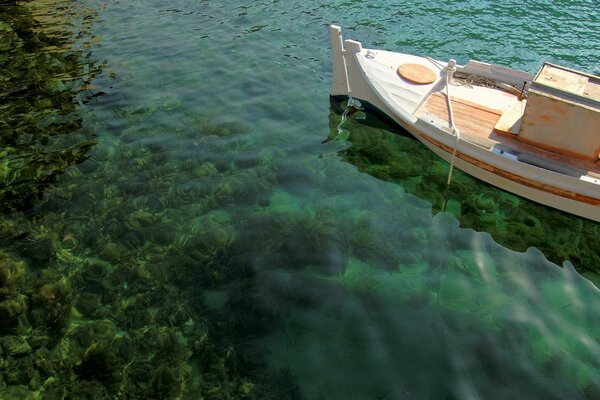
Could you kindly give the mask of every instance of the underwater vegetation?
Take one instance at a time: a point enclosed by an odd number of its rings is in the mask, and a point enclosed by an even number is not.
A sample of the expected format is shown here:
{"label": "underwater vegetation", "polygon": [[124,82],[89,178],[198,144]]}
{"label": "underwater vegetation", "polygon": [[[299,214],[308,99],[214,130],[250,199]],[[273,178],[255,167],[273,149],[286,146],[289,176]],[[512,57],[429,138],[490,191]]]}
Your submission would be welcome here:
{"label": "underwater vegetation", "polygon": [[[39,395],[43,398],[141,398],[273,399],[298,398],[297,389],[286,371],[270,371],[252,340],[274,328],[273,311],[251,296],[255,271],[249,263],[255,246],[242,244],[237,219],[222,206],[236,202],[259,201],[258,189],[269,189],[276,180],[260,162],[252,169],[218,169],[213,163],[178,159],[169,152],[163,165],[150,176],[142,175],[138,180],[112,179],[119,169],[130,163],[130,157],[152,157],[153,151],[138,143],[115,148],[100,142],[81,167],[73,166],[46,190],[44,199],[35,207],[36,219],[14,214],[0,217],[0,231],[6,251],[0,253],[0,313],[3,321],[1,335],[0,392],[4,398],[20,398],[27,395]],[[99,162],[114,153],[116,165],[88,168],[85,163]],[[141,169],[136,161],[130,167]],[[106,186],[97,182],[114,182]]]}
{"label": "underwater vegetation", "polygon": [[[597,398],[600,394],[598,356],[600,352],[600,321],[594,311],[598,302],[597,289],[567,264],[560,268],[540,257],[542,253],[532,248],[524,253],[516,253],[495,244],[488,235],[458,227],[458,222],[447,213],[440,213],[431,220],[435,230],[409,232],[424,239],[421,246],[403,248],[404,252],[396,260],[350,255],[336,274],[318,265],[309,265],[294,272],[281,272],[268,283],[267,293],[280,298],[275,303],[282,307],[292,298],[294,305],[282,310],[288,315],[289,333],[279,333],[280,346],[288,346],[293,372],[301,376],[305,385],[334,387],[331,382],[342,378],[324,366],[314,373],[304,370],[306,364],[318,360],[322,352],[334,353],[322,358],[324,363],[353,365],[344,370],[349,387],[340,397],[378,393],[384,398],[408,391],[419,394],[414,398],[449,396],[460,398],[464,392],[454,384],[464,378],[465,364],[470,366],[468,385],[482,398],[501,398],[525,393],[533,398]],[[381,372],[370,383],[363,379],[364,369],[369,366]],[[475,352],[466,351],[462,363],[455,362],[465,344],[471,341]],[[414,379],[414,369],[425,370],[434,381]],[[538,317],[532,317],[521,309],[524,303],[536,310]],[[503,392],[498,392],[489,381],[505,381]],[[533,269],[531,281],[515,271]],[[401,246],[402,239],[388,238],[392,245]],[[312,326],[307,334],[301,335],[303,325]],[[403,362],[406,353],[410,353],[411,364]],[[322,307],[321,315],[307,312]],[[572,333],[582,326],[588,327],[584,332]],[[381,346],[386,349],[384,355],[376,352]],[[311,318],[320,320],[319,324],[309,324]],[[451,331],[464,339],[452,339]],[[476,248],[485,243],[485,252]],[[438,344],[436,336],[446,337]],[[386,376],[394,381],[393,385],[386,381]],[[321,378],[318,374],[328,374],[328,378]],[[429,360],[436,356],[435,365]]]}
{"label": "underwater vegetation", "polygon": [[[498,243],[514,250],[522,252],[533,246],[541,250],[548,259],[560,265],[566,260],[570,261],[578,271],[600,286],[600,252],[600,227],[596,223],[543,206],[500,190],[456,170],[448,195],[447,211],[454,215],[463,227],[490,233]],[[382,180],[400,184],[405,191],[430,202],[435,214],[443,209],[448,165],[407,134],[397,134],[399,128],[371,113],[363,114],[359,118],[350,118],[343,124],[349,147],[339,152],[341,157],[362,171]],[[331,137],[335,136],[340,119],[334,108],[330,115]]]}
{"label": "underwater vegetation", "polygon": [[[118,15],[105,13],[100,31],[108,38],[97,48],[90,46],[98,13],[85,2],[3,2],[1,45],[18,64],[0,56],[7,73],[2,88],[0,220],[0,399],[278,399],[329,398],[321,392],[312,396],[291,366],[274,364],[272,359],[303,343],[310,326],[326,336],[341,325],[342,346],[321,340],[325,352],[351,355],[346,361],[360,366],[358,385],[377,375],[365,370],[363,349],[372,343],[359,333],[372,331],[371,321],[382,320],[393,328],[384,339],[409,346],[423,336],[441,357],[447,352],[443,327],[479,333],[475,369],[489,382],[498,375],[510,387],[510,376],[529,373],[518,365],[519,353],[533,360],[538,378],[565,382],[546,390],[597,398],[598,321],[593,287],[567,267],[560,271],[534,249],[517,256],[495,244],[487,235],[463,228],[447,213],[430,214],[441,201],[423,181],[420,151],[382,131],[373,140],[348,120],[350,148],[337,157],[320,156],[319,138],[295,135],[313,99],[295,99],[275,108],[269,101],[267,118],[259,112],[248,118],[213,104],[196,86],[170,87],[179,75],[156,70],[156,63],[134,57],[147,49],[128,36],[135,49],[113,54],[124,42],[110,43]],[[455,214],[473,215],[473,227],[489,228],[489,216],[507,212],[534,237],[546,229],[541,215],[521,212],[514,197],[504,199],[493,190],[475,194],[453,192],[451,207]],[[540,308],[538,325],[519,319],[519,309],[510,309],[511,297]],[[262,81],[250,82],[242,104],[254,112],[260,94],[271,89]],[[458,372],[449,355],[434,370],[429,381]],[[390,354],[403,364],[398,370],[412,378],[410,359],[390,345]],[[441,163],[427,163],[436,185],[443,185],[446,167]],[[529,274],[540,283],[527,293],[518,277]],[[282,334],[288,341],[284,347],[268,347],[269,339]],[[380,386],[365,398],[395,398]],[[353,165],[382,179],[358,179]],[[492,350],[498,345],[518,361],[510,363]],[[235,65],[252,66],[248,54],[236,54]],[[356,317],[361,305],[373,306],[366,321]],[[322,307],[332,325],[314,324]],[[206,61],[221,65],[230,53],[219,50],[219,56]],[[415,315],[427,322],[408,327],[404,319]],[[449,398],[444,387],[435,389],[431,398]],[[578,267],[575,256],[587,259],[587,253],[573,250],[570,260]],[[467,178],[457,176],[458,187],[473,185]],[[422,372],[432,366],[415,355]],[[318,372],[319,364],[310,358],[305,366]],[[566,234],[564,252],[575,241]],[[576,329],[570,330],[555,321],[568,321]],[[162,14],[179,18],[183,14],[170,10]],[[418,379],[406,388],[420,390]],[[273,121],[285,120],[286,131]]]}
{"label": "underwater vegetation", "polygon": [[[117,115],[127,127],[114,139],[98,140],[106,128],[85,106],[92,98],[96,102],[106,89],[96,83],[114,80],[103,77],[102,63],[72,49],[63,27],[36,19],[37,12],[45,16],[51,4],[4,2],[0,14],[0,65],[3,71],[0,83],[0,327],[0,398],[5,399],[111,399],[115,398],[148,399],[267,399],[300,398],[288,372],[268,370],[252,339],[271,328],[272,313],[246,297],[254,271],[244,260],[249,254],[233,256],[240,235],[226,204],[260,202],[277,180],[267,165],[273,157],[266,151],[240,156],[240,150],[252,143],[243,135],[250,128],[241,122],[193,117],[191,133],[177,126],[174,143],[166,146],[138,127],[177,110],[181,103],[164,99],[146,109],[123,108]],[[78,38],[86,37],[95,10],[75,9],[83,23]],[[200,154],[189,151],[190,145],[204,150]]]}

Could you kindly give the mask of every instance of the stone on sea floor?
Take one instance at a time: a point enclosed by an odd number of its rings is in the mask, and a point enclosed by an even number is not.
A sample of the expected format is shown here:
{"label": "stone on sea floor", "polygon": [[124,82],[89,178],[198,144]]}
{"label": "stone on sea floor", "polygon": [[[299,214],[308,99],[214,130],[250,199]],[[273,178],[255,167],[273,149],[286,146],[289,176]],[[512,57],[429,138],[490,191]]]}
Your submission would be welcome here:
{"label": "stone on sea floor", "polygon": [[224,291],[208,290],[204,294],[204,302],[206,306],[209,310],[214,311],[220,310],[226,305],[229,300],[229,296],[227,292]]}
{"label": "stone on sea floor", "polygon": [[17,355],[26,354],[31,352],[31,347],[27,341],[23,338],[19,336],[8,335],[1,338],[0,341],[4,350],[7,354],[12,356]]}
{"label": "stone on sea floor", "polygon": [[120,261],[122,255],[122,251],[117,244],[113,243],[114,242],[109,242],[100,253],[100,256],[104,259],[110,262],[113,262]]}

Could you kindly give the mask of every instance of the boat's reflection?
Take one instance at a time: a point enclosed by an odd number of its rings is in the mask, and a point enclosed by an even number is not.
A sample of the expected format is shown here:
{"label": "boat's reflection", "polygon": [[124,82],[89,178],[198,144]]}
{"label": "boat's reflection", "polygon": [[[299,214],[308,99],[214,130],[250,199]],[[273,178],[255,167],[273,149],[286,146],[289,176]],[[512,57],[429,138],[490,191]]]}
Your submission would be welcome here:
{"label": "boat's reflection", "polygon": [[[600,286],[600,224],[552,209],[501,190],[459,171],[454,169],[452,183],[448,191],[446,211],[452,213],[459,221],[462,227],[490,233],[497,242],[515,251],[524,251],[531,246],[537,247],[552,261],[560,265],[566,260],[570,261],[578,271]],[[326,140],[346,140],[350,145],[339,153],[343,160],[353,164],[361,171],[380,179],[401,185],[405,191],[431,203],[433,213],[441,212],[444,206],[448,165],[388,118],[373,110],[357,111],[343,118],[343,113],[347,106],[347,100],[331,98],[331,109],[329,119],[330,134]]]}

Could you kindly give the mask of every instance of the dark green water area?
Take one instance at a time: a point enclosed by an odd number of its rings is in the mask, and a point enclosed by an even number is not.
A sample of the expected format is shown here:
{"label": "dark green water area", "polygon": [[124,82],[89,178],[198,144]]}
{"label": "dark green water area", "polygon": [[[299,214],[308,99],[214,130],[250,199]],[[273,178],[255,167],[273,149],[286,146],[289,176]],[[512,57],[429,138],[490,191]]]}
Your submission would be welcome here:
{"label": "dark green water area", "polygon": [[347,36],[374,47],[466,62],[471,58],[535,72],[544,60],[600,74],[600,17],[595,0],[408,2],[363,1],[117,0],[42,0],[38,1],[0,1],[0,399],[520,399],[600,399],[600,225],[530,202],[455,171],[446,212],[442,212],[448,165],[398,129],[369,111],[342,117],[345,102],[329,104],[331,74],[328,24],[339,23]]}

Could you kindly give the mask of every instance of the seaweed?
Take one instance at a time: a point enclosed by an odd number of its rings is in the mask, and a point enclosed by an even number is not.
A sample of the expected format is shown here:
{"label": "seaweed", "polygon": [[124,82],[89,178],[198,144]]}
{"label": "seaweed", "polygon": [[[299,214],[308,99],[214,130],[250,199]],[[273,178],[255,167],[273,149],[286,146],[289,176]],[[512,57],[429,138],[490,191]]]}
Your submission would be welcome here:
{"label": "seaweed", "polygon": [[[273,364],[265,343],[282,333],[290,348],[303,342],[308,323],[297,315],[318,319],[319,309],[344,330],[335,351],[350,355],[370,328],[362,317],[396,326],[391,332],[381,331],[383,345],[395,343],[397,331],[409,352],[421,339],[434,347],[443,326],[464,322],[460,329],[476,329],[489,335],[475,345],[484,373],[508,377],[518,367],[501,371],[502,358],[487,347],[497,344],[492,338],[517,339],[548,377],[564,379],[591,395],[597,391],[591,376],[598,366],[586,353],[586,341],[568,340],[567,330],[556,329],[562,345],[548,348],[544,335],[524,323],[514,335],[508,311],[510,296],[524,296],[511,279],[510,268],[528,268],[546,283],[521,302],[543,301],[562,317],[565,296],[542,254],[531,250],[518,260],[475,232],[463,228],[446,213],[437,213],[445,180],[446,164],[424,157],[418,143],[392,137],[383,125],[367,133],[351,118],[344,134],[349,147],[337,153],[352,166],[328,155],[294,158],[288,147],[298,136],[273,136],[261,130],[272,121],[247,122],[222,108],[197,101],[198,86],[181,96],[162,87],[170,76],[136,59],[117,72],[105,71],[89,47],[73,48],[69,36],[85,41],[98,10],[86,8],[52,20],[51,31],[26,10],[38,8],[42,16],[48,4],[16,4],[0,29],[9,33],[0,45],[13,55],[30,59],[22,75],[12,69],[6,108],[0,110],[10,118],[3,128],[0,176],[12,185],[0,189],[4,207],[0,212],[0,398],[56,398],[299,399],[310,396],[292,367]],[[501,225],[515,235],[530,234],[534,240],[544,240],[544,214],[520,211],[521,200],[479,187],[459,173],[450,208],[475,227],[489,230],[490,224],[509,213],[518,226]],[[381,190],[358,186],[354,166],[392,184]],[[267,113],[296,121],[304,118],[296,108],[309,102],[303,99]],[[583,238],[569,248],[570,234],[559,238],[569,258],[578,257],[588,244]],[[405,329],[404,318],[418,316],[433,329]],[[434,377],[441,376],[456,366],[447,358],[434,367]],[[575,305],[574,325],[597,317]],[[154,82],[158,87],[137,93],[130,84]],[[436,397],[459,392],[442,385],[430,391]],[[374,387],[372,397],[393,398],[397,393]],[[61,18],[82,20],[67,27],[60,25]],[[410,373],[413,365],[402,365],[397,371]],[[113,91],[109,90],[113,82],[128,87]],[[562,293],[556,300],[546,298],[554,291]],[[582,223],[583,236],[594,232]],[[334,115],[329,121],[335,128],[340,120]],[[565,354],[552,354],[555,348],[563,348]],[[354,116],[372,120],[369,113]]]}

